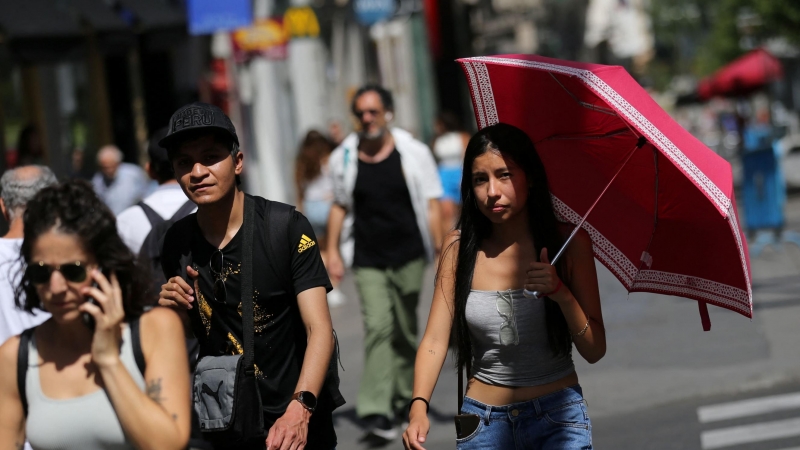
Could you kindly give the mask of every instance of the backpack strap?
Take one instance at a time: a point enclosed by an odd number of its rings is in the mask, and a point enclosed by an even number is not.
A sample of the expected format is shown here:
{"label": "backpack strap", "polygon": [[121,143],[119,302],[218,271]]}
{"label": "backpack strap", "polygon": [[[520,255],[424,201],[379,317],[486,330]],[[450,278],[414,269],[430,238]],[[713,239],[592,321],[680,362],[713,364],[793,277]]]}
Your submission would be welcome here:
{"label": "backpack strap", "polygon": [[139,372],[144,376],[146,367],[146,364],[141,345],[140,321],[140,317],[138,317],[129,322],[133,355]]}
{"label": "backpack strap", "polygon": [[175,222],[180,219],[188,215],[196,208],[196,204],[190,200],[187,200],[173,215],[169,220],[172,222]]}
{"label": "backpack strap", "polygon": [[26,394],[26,376],[29,364],[29,345],[35,328],[30,328],[23,331],[20,336],[17,363],[17,386],[25,417],[28,415],[28,404]]}
{"label": "backpack strap", "polygon": [[[269,255],[291,255],[291,246],[289,229],[290,221],[294,215],[295,207],[287,204],[273,201],[268,201],[264,217],[266,223],[267,237],[267,241],[269,248]],[[267,258],[287,292],[294,293],[294,288],[291,273],[291,268],[289,264],[277,264],[273,263],[274,258]],[[282,256],[277,258],[283,260]]]}
{"label": "backpack strap", "polygon": [[246,373],[250,374],[254,373],[255,368],[254,363],[254,304],[253,295],[254,291],[253,286],[253,254],[255,202],[251,197],[245,195],[244,207],[243,230],[242,266],[241,277],[241,301],[243,308],[242,312],[243,340],[243,362]]}
{"label": "backpack strap", "polygon": [[165,220],[152,208],[143,201],[138,201],[137,206],[141,207],[152,227],[153,228],[160,223]]}

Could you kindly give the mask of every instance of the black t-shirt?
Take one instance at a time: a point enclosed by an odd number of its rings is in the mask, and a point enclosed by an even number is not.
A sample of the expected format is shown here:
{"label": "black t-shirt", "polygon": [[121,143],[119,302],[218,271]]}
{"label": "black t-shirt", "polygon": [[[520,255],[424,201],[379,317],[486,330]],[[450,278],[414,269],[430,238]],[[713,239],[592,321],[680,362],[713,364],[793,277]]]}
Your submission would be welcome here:
{"label": "black t-shirt", "polygon": [[[256,207],[253,242],[254,338],[256,373],[264,412],[265,428],[269,428],[285,412],[298,382],[306,347],[306,334],[297,303],[296,294],[311,288],[323,286],[328,292],[332,289],[311,225],[303,215],[295,211],[290,223],[289,235],[293,243],[291,255],[268,255],[267,229],[264,219],[267,201],[259,197],[253,197]],[[222,250],[224,262],[221,274],[227,293],[227,302],[222,304],[213,297],[213,283],[217,278],[209,268],[210,257],[218,251],[204,237],[197,223],[196,214],[192,214],[173,225],[166,235],[162,255],[162,267],[167,278],[182,275],[181,257],[191,251],[191,266],[200,273],[199,288],[193,308],[188,311],[193,331],[200,344],[200,356],[217,356],[243,353],[242,342],[242,308],[240,291],[244,226]],[[332,448],[337,444],[331,417],[332,403],[329,394],[323,389],[318,400],[318,407],[310,421],[307,448]],[[292,292],[288,291],[267,258],[276,258],[273,264],[291,264]]]}
{"label": "black t-shirt", "polygon": [[354,222],[353,229],[355,244],[353,265],[357,267],[396,268],[425,255],[425,250],[403,171],[399,152],[395,149],[385,160],[377,163],[369,163],[359,160],[357,177],[353,192],[354,206]]}

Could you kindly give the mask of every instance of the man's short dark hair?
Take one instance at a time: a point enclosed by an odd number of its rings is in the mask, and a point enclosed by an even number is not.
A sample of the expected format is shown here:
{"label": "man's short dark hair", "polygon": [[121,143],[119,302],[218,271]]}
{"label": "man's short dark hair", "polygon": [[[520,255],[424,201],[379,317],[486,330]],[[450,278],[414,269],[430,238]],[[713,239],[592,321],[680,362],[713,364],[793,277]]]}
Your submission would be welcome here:
{"label": "man's short dark hair", "polygon": [[[240,150],[238,145],[229,134],[221,130],[204,128],[199,129],[187,131],[181,134],[180,140],[176,140],[173,145],[170,145],[167,149],[167,153],[171,164],[179,149],[183,144],[200,139],[212,134],[215,143],[230,149],[231,157],[235,159]],[[240,176],[236,174],[236,182],[237,186],[241,184]]]}
{"label": "man's short dark hair", "polygon": [[364,94],[370,92],[374,92],[378,94],[381,100],[383,106],[386,111],[393,111],[394,109],[393,97],[390,91],[379,85],[375,84],[368,84],[360,88],[354,95],[351,104],[351,110],[355,116],[356,112],[356,101]]}

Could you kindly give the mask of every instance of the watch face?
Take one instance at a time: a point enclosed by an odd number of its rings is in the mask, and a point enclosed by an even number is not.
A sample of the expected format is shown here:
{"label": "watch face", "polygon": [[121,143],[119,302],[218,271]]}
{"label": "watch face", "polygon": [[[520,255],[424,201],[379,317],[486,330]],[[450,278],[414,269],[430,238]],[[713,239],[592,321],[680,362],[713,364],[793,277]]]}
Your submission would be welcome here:
{"label": "watch face", "polygon": [[317,398],[311,393],[306,391],[301,393],[300,394],[299,398],[300,402],[309,408],[314,409],[317,405]]}

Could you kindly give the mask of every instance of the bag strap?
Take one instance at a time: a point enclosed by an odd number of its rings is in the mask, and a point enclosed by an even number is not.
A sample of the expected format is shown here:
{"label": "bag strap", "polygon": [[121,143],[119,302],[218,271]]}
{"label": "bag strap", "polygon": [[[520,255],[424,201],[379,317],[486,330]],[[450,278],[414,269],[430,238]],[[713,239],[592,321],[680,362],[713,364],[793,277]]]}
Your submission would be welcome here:
{"label": "bag strap", "polygon": [[460,414],[461,409],[463,405],[464,395],[464,391],[463,368],[459,367],[458,372],[458,405],[457,414]]}
{"label": "bag strap", "polygon": [[190,200],[187,200],[172,216],[170,219],[171,222],[175,222],[180,219],[190,214],[196,207],[195,203]]}
{"label": "bag strap", "polygon": [[250,196],[245,196],[244,209],[243,230],[244,234],[243,239],[242,278],[241,290],[243,338],[243,354],[245,369],[248,374],[254,373],[254,331],[253,276],[253,254],[255,202]]}
{"label": "bag strap", "polygon": [[[265,217],[267,235],[268,254],[273,256],[280,255],[278,258],[283,259],[283,255],[291,255],[291,246],[289,228],[290,220],[293,219],[295,207],[286,204],[268,200]],[[277,264],[273,262],[273,258],[268,258],[269,263],[278,275],[282,284],[287,293],[293,294],[294,288],[289,264]]]}
{"label": "bag strap", "polygon": [[17,384],[19,395],[23,408],[24,416],[27,417],[28,413],[28,404],[26,394],[26,376],[29,364],[29,344],[35,328],[30,328],[23,331],[20,336],[17,363]]}
{"label": "bag strap", "polygon": [[139,372],[144,376],[146,367],[146,364],[141,345],[140,321],[140,317],[133,319],[129,324],[133,354]]}
{"label": "bag strap", "polygon": [[143,201],[138,201],[137,206],[141,207],[147,218],[152,228],[165,220],[152,208]]}

